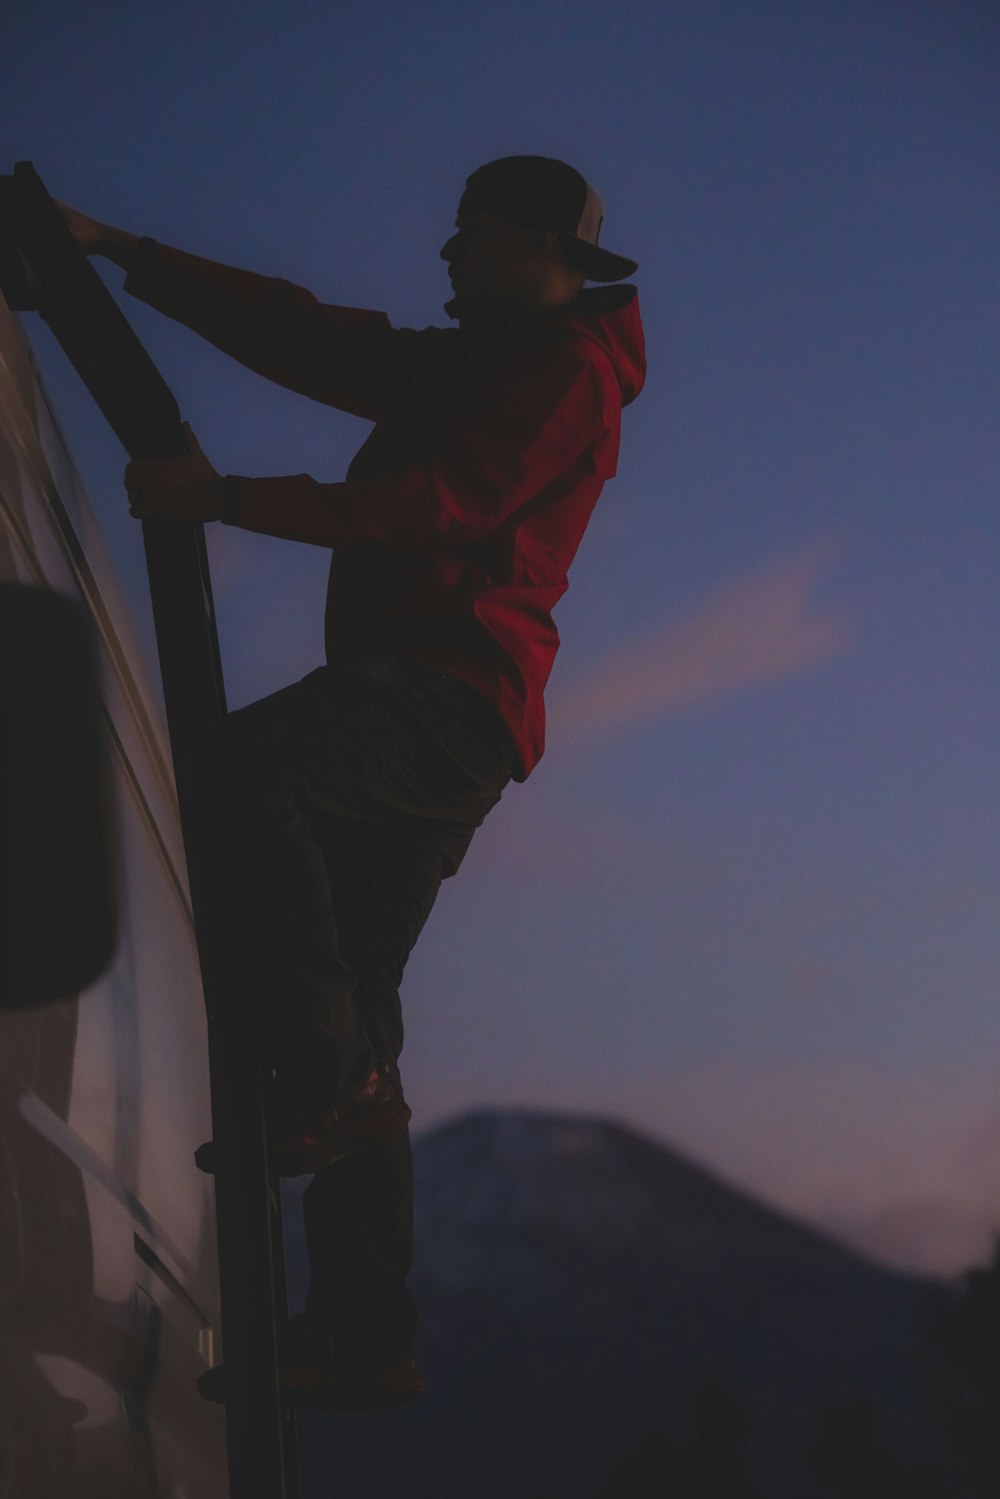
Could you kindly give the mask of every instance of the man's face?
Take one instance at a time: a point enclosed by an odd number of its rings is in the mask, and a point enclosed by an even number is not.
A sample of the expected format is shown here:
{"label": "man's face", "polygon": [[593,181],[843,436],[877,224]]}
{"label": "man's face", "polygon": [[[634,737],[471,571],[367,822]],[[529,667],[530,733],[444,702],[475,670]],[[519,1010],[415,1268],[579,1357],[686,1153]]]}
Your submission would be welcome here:
{"label": "man's face", "polygon": [[539,246],[537,229],[519,226],[495,214],[485,211],[459,215],[456,221],[457,231],[440,250],[441,258],[448,262],[450,276],[458,303],[484,298],[530,303],[544,259],[544,241]]}

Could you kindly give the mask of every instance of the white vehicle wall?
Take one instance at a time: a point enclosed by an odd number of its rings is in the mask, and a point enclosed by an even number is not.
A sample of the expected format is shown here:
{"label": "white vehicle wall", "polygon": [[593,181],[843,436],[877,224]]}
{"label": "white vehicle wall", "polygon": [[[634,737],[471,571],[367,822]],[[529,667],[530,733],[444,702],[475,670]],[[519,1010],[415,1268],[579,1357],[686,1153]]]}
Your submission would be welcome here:
{"label": "white vehicle wall", "polygon": [[216,1499],[227,1492],[223,1417],[196,1393],[195,1379],[218,1358],[219,1304],[213,1188],[194,1166],[193,1152],[211,1133],[206,1024],[165,725],[97,527],[53,415],[20,322],[0,297],[0,576],[81,598],[95,623],[99,644],[120,864],[119,944],[111,966],[91,988],[34,1010],[0,1013],[0,1496],[9,1499]]}

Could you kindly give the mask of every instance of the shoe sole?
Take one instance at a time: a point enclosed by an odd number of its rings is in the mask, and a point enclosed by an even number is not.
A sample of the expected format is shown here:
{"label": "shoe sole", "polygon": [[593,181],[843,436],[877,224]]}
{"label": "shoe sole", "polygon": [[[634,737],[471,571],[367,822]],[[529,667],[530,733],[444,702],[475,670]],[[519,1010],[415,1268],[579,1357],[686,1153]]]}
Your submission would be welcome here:
{"label": "shoe sole", "polygon": [[[422,1394],[427,1388],[426,1381],[416,1369],[383,1386],[375,1386],[334,1371],[306,1365],[282,1364],[280,1372],[280,1386],[294,1407],[304,1409],[335,1409],[358,1410],[390,1408],[404,1403]],[[214,1404],[225,1405],[225,1385],[222,1365],[204,1372],[197,1380],[197,1387],[203,1398]]]}
{"label": "shoe sole", "polygon": [[414,1370],[383,1385],[371,1385],[334,1371],[305,1365],[283,1365],[281,1372],[281,1384],[295,1408],[360,1410],[387,1408],[402,1404],[424,1393],[427,1387],[424,1377]]}

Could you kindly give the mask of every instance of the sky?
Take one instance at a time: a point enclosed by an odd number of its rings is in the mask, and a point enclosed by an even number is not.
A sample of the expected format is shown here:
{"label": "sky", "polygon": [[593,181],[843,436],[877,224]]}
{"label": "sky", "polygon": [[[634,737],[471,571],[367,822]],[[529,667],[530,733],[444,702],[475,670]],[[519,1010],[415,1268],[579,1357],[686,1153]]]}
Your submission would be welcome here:
{"label": "sky", "polygon": [[[605,247],[634,258],[650,368],[642,396],[624,412],[619,472],[603,493],[555,616],[564,642],[549,686],[549,750],[526,784],[510,786],[441,896],[406,971],[404,1076],[418,1131],[478,1106],[553,1109],[619,1119],[896,1266],[951,1274],[984,1257],[1000,1224],[1000,852],[996,569],[1000,299],[1000,13],[991,0],[684,0],[316,3],[312,0],[69,4],[21,0],[5,20],[0,79],[1,172],[28,158],[53,194],[97,218],[211,258],[301,283],[326,302],[386,310],[396,327],[448,326],[446,268],[440,257],[466,176],[485,160],[526,151],[570,160],[603,195]],[[99,264],[219,471],[339,479],[370,426],[265,382],[121,291],[122,272]],[[235,709],[321,664],[325,552],[217,526],[207,528],[229,703]],[[123,455],[36,316],[24,320],[144,636],[151,643],[139,533],[122,494]]]}

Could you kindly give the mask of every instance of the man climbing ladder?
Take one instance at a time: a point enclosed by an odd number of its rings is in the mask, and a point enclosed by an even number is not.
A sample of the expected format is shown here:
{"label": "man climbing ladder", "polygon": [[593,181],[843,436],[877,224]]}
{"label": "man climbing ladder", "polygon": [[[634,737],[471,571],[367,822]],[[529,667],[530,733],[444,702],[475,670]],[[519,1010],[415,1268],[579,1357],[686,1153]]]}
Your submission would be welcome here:
{"label": "man climbing ladder", "polygon": [[[303,1202],[311,1278],[306,1307],[280,1334],[282,1381],[299,1403],[360,1408],[396,1404],[425,1388],[413,1356],[417,1311],[406,1285],[413,1251],[409,1117],[398,1066],[404,1036],[399,993],[404,966],[444,879],[456,874],[475,831],[511,780],[524,781],[544,751],[543,693],[559,643],[551,613],[604,482],[615,474],[621,410],[643,387],[644,345],[634,286],[584,290],[585,281],[614,282],[635,272],[636,263],[599,248],[602,202],[578,171],[548,157],[516,156],[489,163],[467,179],[453,233],[442,249],[454,291],[445,309],[458,329],[395,330],[384,314],[325,305],[291,283],[229,268],[62,210],[79,244],[128,271],[124,288],[272,381],[376,423],[341,483],[218,475],[188,427],[186,455],[127,466],[131,514],[215,521],[331,549],[324,667],[213,727],[184,771],[196,809],[214,931],[236,976],[239,1000],[252,1008],[273,1074],[268,1110],[271,1163],[280,1175],[313,1174]],[[222,1366],[201,1380],[207,1399],[225,1398]]]}

